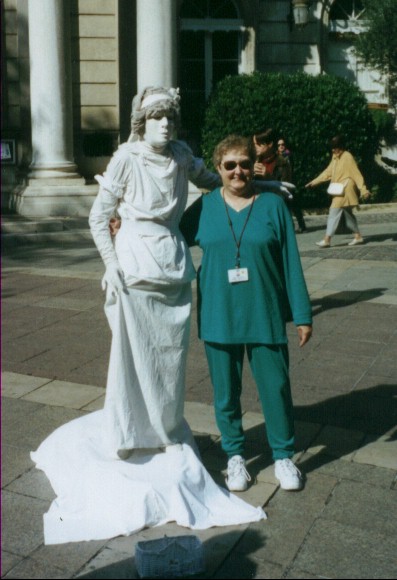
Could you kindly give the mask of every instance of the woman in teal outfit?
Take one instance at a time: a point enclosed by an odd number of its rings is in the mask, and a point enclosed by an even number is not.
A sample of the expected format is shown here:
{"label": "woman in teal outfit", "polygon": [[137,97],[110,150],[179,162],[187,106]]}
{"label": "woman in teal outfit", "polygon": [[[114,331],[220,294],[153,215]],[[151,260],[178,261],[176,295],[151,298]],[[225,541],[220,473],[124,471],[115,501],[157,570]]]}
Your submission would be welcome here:
{"label": "woman in teal outfit", "polygon": [[252,181],[255,156],[248,139],[233,135],[220,142],[214,152],[213,161],[221,177],[223,186],[200,198],[185,212],[180,227],[189,245],[199,245],[203,252],[202,263],[198,273],[198,304],[199,336],[204,342],[213,387],[216,421],[222,437],[222,446],[228,457],[227,487],[232,491],[245,491],[250,477],[245,467],[241,404],[242,374],[243,359],[246,352],[258,389],[266,423],[268,438],[275,463],[275,473],[283,489],[293,490],[302,488],[302,476],[290,459],[294,453],[294,432],[293,409],[289,377],[286,323],[291,315],[297,328],[300,347],[310,339],[312,328],[311,308],[297,247],[292,219],[282,197],[272,193],[258,193]]}

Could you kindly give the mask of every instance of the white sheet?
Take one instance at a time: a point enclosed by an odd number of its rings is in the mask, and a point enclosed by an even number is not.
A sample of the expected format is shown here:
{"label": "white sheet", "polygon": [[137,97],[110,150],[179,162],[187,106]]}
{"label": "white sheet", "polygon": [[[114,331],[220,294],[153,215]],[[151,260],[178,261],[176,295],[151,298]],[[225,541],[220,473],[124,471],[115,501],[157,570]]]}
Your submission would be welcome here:
{"label": "white sheet", "polygon": [[107,454],[102,445],[103,411],[97,411],[64,425],[52,433],[31,456],[37,467],[45,472],[57,496],[44,518],[44,535],[46,545],[77,541],[106,539],[120,535],[128,535],[147,527],[155,526],[174,521],[179,525],[193,529],[204,529],[214,526],[237,525],[261,520],[267,517],[260,507],[255,508],[215,484],[196,454],[190,430],[185,422],[184,444],[169,446],[164,450],[135,450],[128,460],[113,459]]}

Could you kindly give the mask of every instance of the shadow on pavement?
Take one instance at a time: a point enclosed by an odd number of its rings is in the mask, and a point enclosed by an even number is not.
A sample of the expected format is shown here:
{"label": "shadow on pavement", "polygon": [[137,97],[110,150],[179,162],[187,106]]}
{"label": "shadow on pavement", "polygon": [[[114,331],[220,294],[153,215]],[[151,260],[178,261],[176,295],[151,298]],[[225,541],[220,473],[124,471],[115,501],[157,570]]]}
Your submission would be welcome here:
{"label": "shadow on pavement", "polygon": [[335,308],[350,306],[355,303],[368,301],[381,296],[387,291],[387,288],[373,288],[366,290],[348,290],[335,293],[336,294],[329,295],[323,298],[311,299],[311,303],[313,308],[313,315],[319,314],[321,312]]}

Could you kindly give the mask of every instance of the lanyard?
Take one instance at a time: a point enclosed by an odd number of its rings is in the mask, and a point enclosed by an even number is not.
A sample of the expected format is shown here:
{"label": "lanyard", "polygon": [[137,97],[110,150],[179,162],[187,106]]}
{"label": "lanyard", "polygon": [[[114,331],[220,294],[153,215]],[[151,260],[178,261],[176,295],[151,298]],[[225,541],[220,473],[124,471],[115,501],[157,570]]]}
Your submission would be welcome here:
{"label": "lanyard", "polygon": [[250,205],[250,208],[248,213],[243,227],[240,236],[238,240],[237,239],[229,213],[228,206],[226,202],[224,194],[224,190],[222,188],[222,195],[224,203],[228,221],[228,223],[232,233],[236,247],[236,268],[240,268],[240,248],[242,240],[243,235],[250,217],[256,197],[256,195],[253,196],[253,199]]}

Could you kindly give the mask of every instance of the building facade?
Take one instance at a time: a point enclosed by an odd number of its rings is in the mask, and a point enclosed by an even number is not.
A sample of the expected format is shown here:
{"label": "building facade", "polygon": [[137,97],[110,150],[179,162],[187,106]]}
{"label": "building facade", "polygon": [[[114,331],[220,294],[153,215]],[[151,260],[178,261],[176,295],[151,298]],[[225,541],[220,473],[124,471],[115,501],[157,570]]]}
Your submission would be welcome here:
{"label": "building facade", "polygon": [[[1,4],[2,18],[2,169],[3,178],[2,207],[15,209],[26,216],[65,215],[87,215],[97,190],[92,176],[103,171],[114,149],[129,136],[131,100],[136,91],[148,85],[179,86],[182,97],[182,134],[194,148],[197,144],[206,100],[216,83],[226,75],[248,73],[255,71],[292,73],[301,70],[313,75],[328,74],[344,76],[360,86],[372,107],[387,107],[386,86],[376,73],[363,67],[354,55],[353,36],[360,33],[365,17],[360,0],[197,0],[3,0]],[[307,26],[299,27],[297,7],[309,8]]]}

